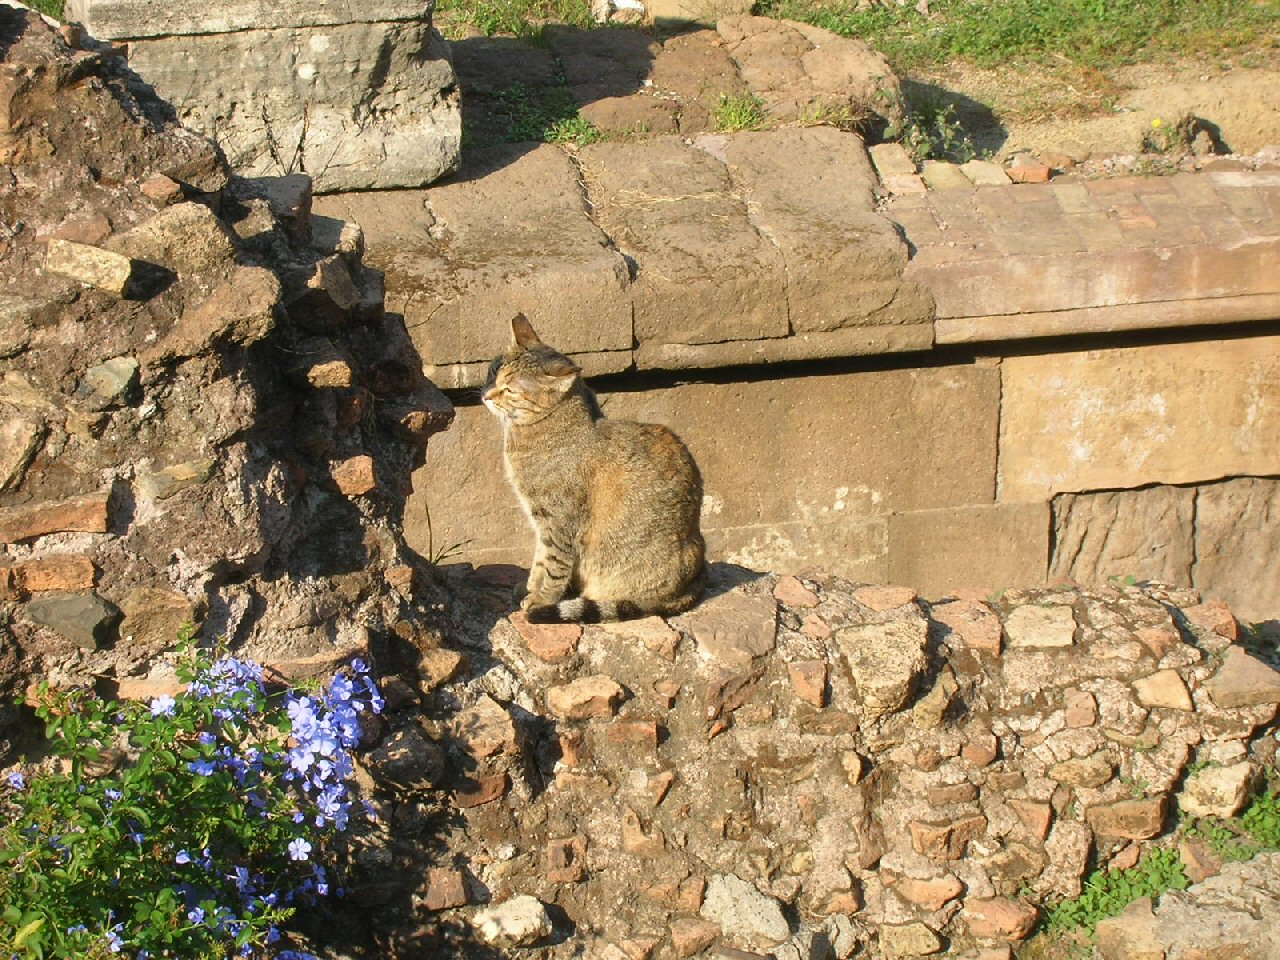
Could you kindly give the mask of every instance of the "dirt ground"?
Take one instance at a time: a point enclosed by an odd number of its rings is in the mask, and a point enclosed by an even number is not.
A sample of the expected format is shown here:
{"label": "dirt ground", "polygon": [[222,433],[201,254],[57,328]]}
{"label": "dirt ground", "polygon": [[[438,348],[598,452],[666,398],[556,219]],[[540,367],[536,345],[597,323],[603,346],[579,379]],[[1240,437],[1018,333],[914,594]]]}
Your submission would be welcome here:
{"label": "dirt ground", "polygon": [[1122,66],[1103,71],[1073,67],[979,69],[969,66],[946,66],[909,75],[904,86],[914,108],[955,104],[955,116],[978,149],[1001,157],[1024,150],[1062,152],[1077,159],[1135,152],[1155,119],[1167,124],[1189,113],[1214,131],[1227,153],[1254,154],[1268,145],[1280,145],[1280,51],[1262,50],[1232,60]]}

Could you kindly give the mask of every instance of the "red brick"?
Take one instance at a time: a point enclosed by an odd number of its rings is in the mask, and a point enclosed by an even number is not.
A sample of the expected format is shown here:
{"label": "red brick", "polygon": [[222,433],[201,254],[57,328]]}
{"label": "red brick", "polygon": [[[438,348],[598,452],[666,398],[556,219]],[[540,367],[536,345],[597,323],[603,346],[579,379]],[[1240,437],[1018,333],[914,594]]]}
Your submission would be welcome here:
{"label": "red brick", "polygon": [[13,543],[57,532],[81,532],[102,533],[108,530],[108,491],[103,491],[87,495],[54,502],[43,502],[0,511],[0,542]]}
{"label": "red brick", "polygon": [[1039,916],[1039,911],[1035,906],[1016,900],[1001,897],[987,898],[971,898],[966,900],[962,913],[962,917],[972,935],[976,937],[1017,941],[1025,939],[1031,932]]}
{"label": "red brick", "polygon": [[540,659],[549,662],[560,661],[576,653],[584,629],[578,624],[538,624],[530,623],[524,611],[517,611],[510,616],[510,621],[522,638],[530,651]]}
{"label": "red brick", "polygon": [[815,660],[788,664],[787,668],[790,681],[795,692],[801,699],[818,707],[824,707],[826,702],[827,663]]}
{"label": "red brick", "polygon": [[97,570],[91,557],[79,555],[56,555],[26,561],[14,567],[20,587],[30,593],[58,591],[92,590],[96,581]]}
{"label": "red brick", "polygon": [[460,869],[443,867],[428,868],[426,886],[422,902],[427,911],[437,911],[466,905],[469,901],[464,875]]}
{"label": "red brick", "polygon": [[794,576],[783,576],[778,579],[773,591],[775,599],[784,604],[791,607],[810,608],[817,606],[819,602],[817,595]]}
{"label": "red brick", "polygon": [[347,496],[362,496],[376,489],[377,482],[373,459],[366,455],[360,455],[336,464],[331,468],[331,476],[341,492]]}

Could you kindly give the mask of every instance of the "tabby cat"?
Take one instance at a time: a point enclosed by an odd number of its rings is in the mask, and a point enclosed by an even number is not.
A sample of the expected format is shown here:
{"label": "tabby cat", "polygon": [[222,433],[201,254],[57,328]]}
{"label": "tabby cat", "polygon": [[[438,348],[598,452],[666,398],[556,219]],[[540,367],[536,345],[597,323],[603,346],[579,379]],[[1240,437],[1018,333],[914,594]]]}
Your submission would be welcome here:
{"label": "tabby cat", "polygon": [[572,361],[542,341],[522,313],[511,320],[513,344],[491,364],[482,400],[503,424],[505,470],[536,533],[536,543],[523,606],[532,622],[592,622],[679,613],[698,602],[705,582],[704,542],[698,526],[703,483],[686,445],[665,426],[606,419]]}

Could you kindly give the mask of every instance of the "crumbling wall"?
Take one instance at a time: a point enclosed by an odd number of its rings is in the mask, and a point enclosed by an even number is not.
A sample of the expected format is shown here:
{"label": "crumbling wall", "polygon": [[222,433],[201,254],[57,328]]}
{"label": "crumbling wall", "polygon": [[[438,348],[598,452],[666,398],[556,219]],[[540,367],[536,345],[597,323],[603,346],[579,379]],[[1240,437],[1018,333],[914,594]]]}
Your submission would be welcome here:
{"label": "crumbling wall", "polygon": [[409,610],[413,571],[400,535],[400,515],[412,470],[422,463],[427,436],[448,424],[452,409],[422,375],[400,317],[384,313],[381,274],[364,266],[360,228],[310,214],[311,184],[305,176],[233,182],[214,143],[185,129],[111,56],[72,49],[39,18],[16,8],[0,7],[0,351],[0,691],[6,700],[31,677],[100,684],[132,696],[172,681],[147,671],[187,621],[293,673],[315,673],[388,632]]}
{"label": "crumbling wall", "polygon": [[[364,887],[384,925],[409,901],[418,943],[463,955],[487,939],[502,949],[541,944],[544,957],[586,956],[630,960],[699,956],[802,958],[923,956],[1003,958],[1033,931],[1045,903],[1076,895],[1089,868],[1132,865],[1152,843],[1165,842],[1179,817],[1236,814],[1275,755],[1280,672],[1242,642],[1229,609],[1173,588],[1036,589],[924,602],[907,588],[861,586],[818,574],[780,577],[719,566],[708,599],[684,616],[601,626],[535,625],[507,612],[517,570],[460,566],[451,571],[451,636],[467,659],[440,652],[438,684],[413,714],[392,715],[392,727],[431,746],[370,759],[375,773],[398,782],[399,796],[381,807],[407,866],[413,846],[435,849],[433,868],[390,879],[383,863],[377,887]],[[1280,917],[1280,899],[1266,886],[1248,899],[1183,900],[1182,913],[1208,910],[1231,920],[1195,928],[1147,919],[1151,930],[1178,930],[1177,949],[1245,957]],[[1196,881],[1222,867],[1202,846],[1183,854]],[[1107,960],[1138,956],[1114,929]]]}

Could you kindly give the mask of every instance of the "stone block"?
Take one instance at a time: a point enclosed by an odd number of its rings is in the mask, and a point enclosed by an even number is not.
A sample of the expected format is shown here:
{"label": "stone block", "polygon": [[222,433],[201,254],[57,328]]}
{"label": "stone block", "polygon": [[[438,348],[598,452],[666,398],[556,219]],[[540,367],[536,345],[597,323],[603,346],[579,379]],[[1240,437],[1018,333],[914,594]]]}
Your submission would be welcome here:
{"label": "stone block", "polygon": [[64,532],[104,533],[107,529],[109,492],[101,492],[59,501],[35,503],[0,511],[0,543],[15,543],[51,533]]}
{"label": "stone block", "polygon": [[1280,703],[1280,672],[1237,646],[1232,646],[1227,650],[1220,668],[1205,684],[1216,706],[1227,709],[1231,708]]}
{"label": "stone block", "polygon": [[1204,592],[1222,598],[1244,623],[1255,622],[1278,617],[1275,598],[1280,597],[1280,565],[1275,562],[1280,550],[1280,481],[1266,478],[1240,478],[1199,487],[1195,493],[1195,560],[1190,579],[1170,580],[1175,583],[1190,583]]}
{"label": "stone block", "polygon": [[475,362],[475,375],[467,377],[468,385],[479,385],[489,362],[510,345],[510,316],[523,311],[544,340],[567,354],[631,350],[633,337],[627,263],[587,214],[576,167],[564,151],[546,144],[522,151],[499,151],[481,176],[440,185],[427,192],[366,193],[319,197],[313,202],[316,213],[362,224],[368,245],[367,263],[386,272],[387,309],[402,313],[415,344],[428,368]]}
{"label": "stone block", "polygon": [[827,127],[739,134],[726,142],[723,152],[734,182],[741,187],[750,209],[752,223],[780,249],[786,273],[787,303],[792,333],[801,334],[862,325],[928,323],[933,315],[926,298],[919,298],[920,313],[888,309],[898,294],[907,260],[907,246],[889,221],[873,212],[873,178],[860,137]]}
{"label": "stone block", "polygon": [[681,617],[680,623],[689,630],[703,655],[718,663],[741,666],[772,651],[775,647],[777,628],[777,602],[771,597],[732,592],[705,600],[691,612]]}
{"label": "stone block", "polygon": [[1099,834],[1111,837],[1144,840],[1154,837],[1162,832],[1164,823],[1166,796],[1121,801],[1102,806],[1091,807],[1086,812],[1086,818],[1090,826]]}
{"label": "stone block", "polygon": [[[965,537],[993,537],[1009,529],[962,513],[958,523],[928,513],[917,523],[924,583],[889,575],[886,559],[888,513],[990,502],[995,470],[995,411],[999,398],[997,369],[963,366],[915,371],[881,371],[726,384],[694,384],[601,396],[608,417],[663,423],[675,430],[691,449],[704,478],[703,528],[711,557],[787,573],[816,563],[844,577],[948,588],[967,567],[931,563],[938,528],[955,541],[948,554],[971,566],[979,544]],[[404,524],[410,544],[426,557],[450,544],[463,544],[460,560],[529,563],[534,535],[503,473],[500,426],[482,406],[463,406],[450,429],[432,438],[432,454],[416,474]],[[986,550],[979,565],[984,569],[1005,561]],[[1043,508],[1043,540],[1048,541],[1047,507]],[[767,456],[750,456],[748,451],[773,451]]]}
{"label": "stone block", "polygon": [[548,709],[561,720],[576,720],[592,718],[607,718],[613,716],[619,703],[624,699],[625,691],[614,681],[603,674],[579,678],[567,684],[548,688],[546,695]]}
{"label": "stone block", "polygon": [[107,249],[133,259],[169,268],[180,276],[220,268],[235,261],[236,244],[230,231],[209,207],[200,203],[182,203],[168,207],[127,231],[111,238],[106,245]]}
{"label": "stone block", "polygon": [[1259,239],[1249,244],[1204,244],[1169,247],[1128,246],[1120,249],[959,259],[946,263],[918,263],[907,274],[925,283],[934,295],[939,319],[1006,316],[1010,327],[1017,327],[1019,314],[1148,303],[1147,313],[1159,313],[1167,301],[1194,300],[1276,294],[1278,283],[1270,266],[1280,252],[1280,239]]}
{"label": "stone block", "polygon": [[726,166],[708,153],[684,145],[679,140],[659,140],[644,144],[603,143],[584,148],[579,155],[596,219],[619,249],[637,265],[632,291],[636,340],[693,344],[787,336],[788,332],[785,265],[779,250],[754,229],[745,204],[733,194]]}
{"label": "stone block", "polygon": [[69,240],[51,239],[48,243],[44,267],[47,271],[69,277],[77,281],[97,288],[116,297],[124,297],[129,293],[134,282],[135,268],[134,262],[127,256],[90,245]]}
{"label": "stone block", "polygon": [[1054,547],[1049,568],[1050,580],[1068,579],[1086,586],[1100,586],[1117,577],[1189,585],[1196,556],[1194,540],[1197,491],[1189,488],[1162,485],[1143,489],[1060,495],[1053,499]]}
{"label": "stone block", "polygon": [[1274,469],[1274,452],[1280,436],[1280,392],[1273,387],[1280,378],[1280,336],[1238,340],[1156,345],[1101,351],[1008,358],[1004,359],[998,496],[1001,501],[1039,500],[1060,492],[1128,488],[1159,483],[1189,483],[1241,475],[1264,475]]}
{"label": "stone block", "polygon": [[645,0],[645,12],[647,17],[656,22],[687,22],[694,21],[713,24],[723,16],[749,13],[753,5],[752,0]]}
{"label": "stone block", "polygon": [[927,596],[940,596],[957,587],[977,587],[993,592],[1004,587],[1037,585],[1044,582],[1049,552],[1049,509],[1047,503],[1014,503],[951,507],[895,513],[889,517],[889,578],[892,582],[911,585]]}
{"label": "stone block", "polygon": [[33,622],[48,627],[67,640],[79,647],[90,650],[96,649],[107,641],[111,629],[119,618],[119,610],[92,592],[81,591],[43,595],[26,604],[26,617]]}
{"label": "stone block", "polygon": [[[324,23],[290,22],[270,27],[271,16],[246,28],[228,28],[227,21],[208,11],[185,32],[170,26],[162,35],[128,36],[129,66],[174,105],[183,124],[217,139],[233,168],[244,177],[279,175],[306,169],[319,191],[421,186],[455,170],[460,163],[461,121],[459,98],[448,47],[420,9],[415,17],[379,19],[350,13],[360,5],[326,4]],[[208,71],[210,62],[220,64],[220,70]],[[380,4],[363,7],[373,13]],[[332,15],[342,8],[346,17]]]}
{"label": "stone block", "polygon": [[369,0],[357,5],[337,0],[274,0],[270,4],[257,0],[230,0],[212,9],[206,3],[184,0],[158,5],[151,0],[67,0],[66,19],[82,25],[91,36],[101,40],[118,40],[189,33],[218,33],[277,27],[336,25],[354,21],[417,20],[434,7],[434,3],[420,0]]}
{"label": "stone block", "polygon": [[904,117],[904,104],[899,82],[883,55],[858,38],[842,37],[827,30],[801,22],[745,15],[721,17],[715,26],[752,93],[763,100],[771,117],[781,120],[811,120],[816,117],[846,117],[871,118],[883,126],[901,130]]}

